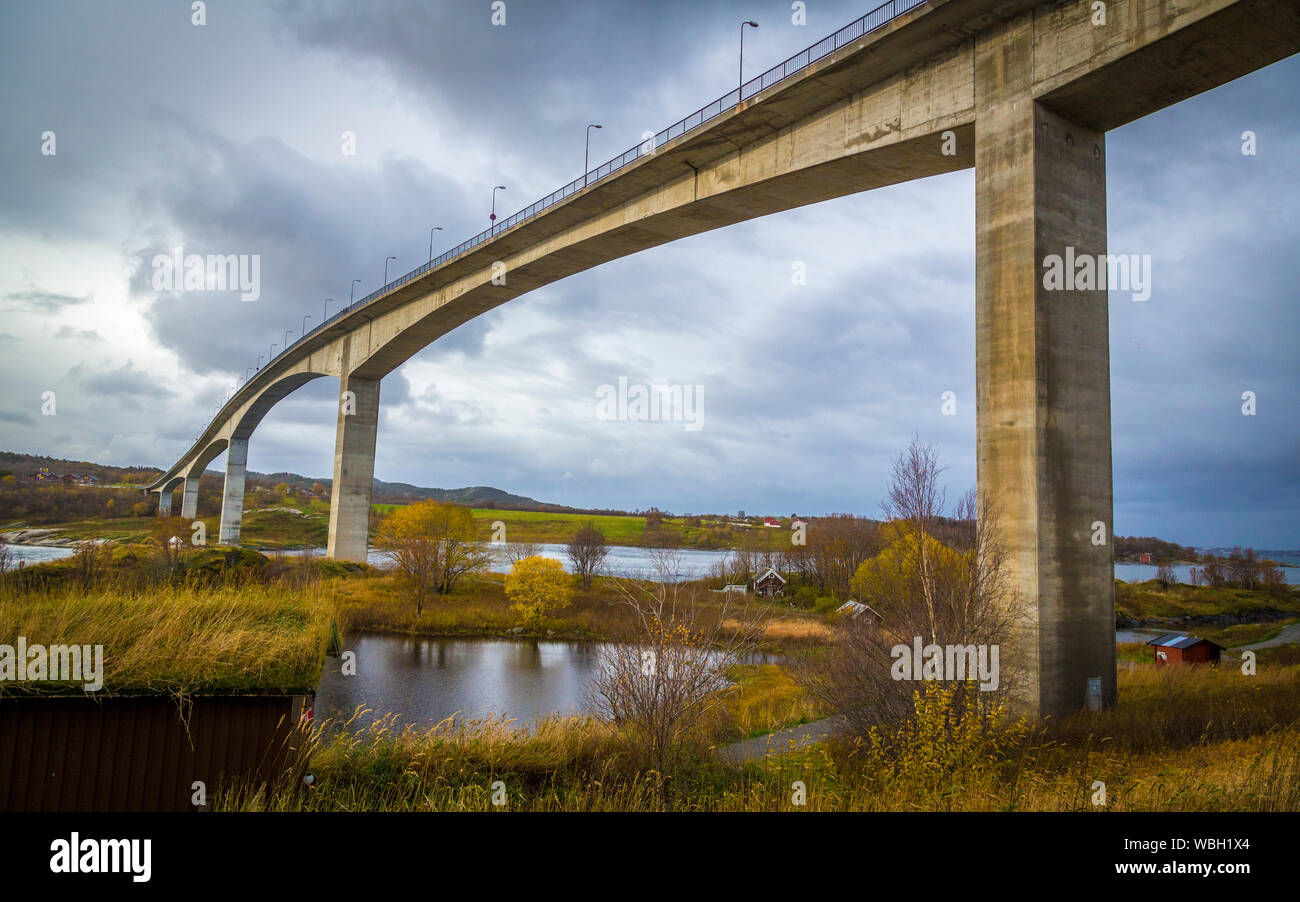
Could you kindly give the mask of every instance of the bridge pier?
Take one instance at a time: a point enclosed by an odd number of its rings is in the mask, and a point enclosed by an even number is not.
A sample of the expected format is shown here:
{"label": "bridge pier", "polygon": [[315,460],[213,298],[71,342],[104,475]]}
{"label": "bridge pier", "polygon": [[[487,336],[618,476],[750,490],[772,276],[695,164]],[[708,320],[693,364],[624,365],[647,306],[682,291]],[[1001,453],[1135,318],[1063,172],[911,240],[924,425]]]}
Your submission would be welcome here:
{"label": "bridge pier", "polygon": [[1009,557],[1010,585],[1026,612],[1005,664],[1014,662],[1024,702],[1033,716],[1058,715],[1084,706],[1089,679],[1100,678],[1103,704],[1116,701],[1108,307],[1106,290],[1050,290],[1044,286],[1044,259],[1050,255],[1103,255],[1107,252],[1105,134],[1061,117],[1034,99],[1032,14],[990,28],[975,40],[977,437],[978,479],[983,494],[992,504]]}
{"label": "bridge pier", "polygon": [[192,520],[197,517],[197,507],[199,483],[199,477],[186,477],[184,484],[181,509],[181,517]]}
{"label": "bridge pier", "polygon": [[332,559],[365,562],[368,544],[368,531],[372,496],[379,407],[380,379],[344,375],[340,387],[340,400],[338,413],[327,556]]}
{"label": "bridge pier", "polygon": [[170,517],[172,514],[173,494],[171,490],[164,489],[159,491],[159,498],[158,517]]}
{"label": "bridge pier", "polygon": [[218,540],[221,545],[238,545],[240,540],[248,447],[248,438],[231,438],[228,443],[222,505]]}

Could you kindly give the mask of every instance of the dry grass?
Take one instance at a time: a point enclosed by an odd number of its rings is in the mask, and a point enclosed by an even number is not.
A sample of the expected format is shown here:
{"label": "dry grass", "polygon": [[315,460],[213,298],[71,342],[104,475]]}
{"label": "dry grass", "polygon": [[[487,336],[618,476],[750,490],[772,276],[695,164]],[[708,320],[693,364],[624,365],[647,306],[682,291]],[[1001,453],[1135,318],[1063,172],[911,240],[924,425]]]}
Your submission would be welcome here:
{"label": "dry grass", "polygon": [[[796,779],[807,786],[807,810],[846,811],[961,810],[1133,811],[1142,810],[1300,810],[1300,668],[1269,668],[1257,678],[1209,668],[1140,668],[1120,673],[1121,705],[1101,714],[1083,714],[1035,729],[1011,726],[988,736],[964,735],[957,753],[943,743],[920,742],[890,751],[864,742],[823,745],[734,769],[712,758],[703,742],[693,745],[670,781],[673,791],[662,799],[654,792],[654,775],[634,769],[621,755],[615,727],[585,718],[548,719],[531,731],[512,730],[499,721],[468,723],[450,721],[432,730],[393,730],[390,720],[365,730],[321,737],[312,765],[318,784],[308,793],[285,789],[241,806],[281,810],[652,810],[791,811],[791,785]],[[747,710],[771,712],[798,700],[778,668],[757,667],[742,674],[741,692],[728,702],[742,722]],[[492,783],[500,779],[506,788],[506,805],[492,805]],[[1097,780],[1105,783],[1105,805],[1094,804]]]}
{"label": "dry grass", "polygon": [[[331,601],[320,587],[227,586],[214,588],[164,586],[138,592],[104,587],[87,594],[67,586],[42,592],[0,594],[0,642],[12,645],[23,635],[29,643],[103,645],[105,689],[183,692],[198,689],[286,689],[314,687],[318,679],[331,626]],[[21,684],[25,690],[57,688],[52,684]]]}

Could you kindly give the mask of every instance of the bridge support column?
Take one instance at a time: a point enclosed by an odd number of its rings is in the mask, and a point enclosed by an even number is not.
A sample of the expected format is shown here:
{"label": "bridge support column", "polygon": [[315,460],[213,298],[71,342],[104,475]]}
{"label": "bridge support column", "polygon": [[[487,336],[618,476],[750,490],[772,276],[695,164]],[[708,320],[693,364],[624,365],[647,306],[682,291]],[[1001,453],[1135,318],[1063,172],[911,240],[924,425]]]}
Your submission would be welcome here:
{"label": "bridge support column", "polygon": [[1094,262],[1107,251],[1104,134],[1058,116],[1032,98],[1033,42],[1028,14],[983,33],[977,40],[975,65],[977,436],[978,476],[983,495],[992,504],[1009,557],[1011,585],[1026,613],[1003,667],[1014,664],[1029,714],[1056,715],[1085,706],[1090,679],[1100,679],[1102,703],[1114,704],[1116,692],[1108,312],[1106,290],[1072,290],[1076,282],[1067,274],[1063,289],[1044,287],[1051,254],[1072,263],[1089,254]]}
{"label": "bridge support column", "polygon": [[239,544],[242,519],[242,510],[244,498],[248,442],[248,438],[231,438],[228,443],[221,515],[218,540],[220,544],[234,546]]}
{"label": "bridge support column", "polygon": [[327,555],[332,559],[366,562],[378,421],[380,380],[346,375],[341,381],[340,402],[338,414]]}
{"label": "bridge support column", "polygon": [[197,515],[197,507],[199,483],[199,477],[186,477],[184,484],[181,509],[181,517],[193,520]]}
{"label": "bridge support column", "polygon": [[170,517],[172,514],[173,492],[169,490],[160,490],[159,495],[158,517]]}

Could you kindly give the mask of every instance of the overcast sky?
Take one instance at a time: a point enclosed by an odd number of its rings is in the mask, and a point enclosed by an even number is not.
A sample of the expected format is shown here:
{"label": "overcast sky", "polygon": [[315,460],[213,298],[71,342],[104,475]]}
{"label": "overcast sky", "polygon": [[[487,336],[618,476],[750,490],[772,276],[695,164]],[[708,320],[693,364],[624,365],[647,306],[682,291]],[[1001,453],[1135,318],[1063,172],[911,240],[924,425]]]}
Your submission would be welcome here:
{"label": "overcast sky", "polygon": [[[507,25],[492,26],[490,2],[262,3],[210,0],[204,26],[192,25],[190,2],[0,2],[0,375],[0,448],[121,465],[171,466],[248,365],[360,279],[357,297],[379,286],[388,254],[394,275],[424,263],[433,225],[435,255],[486,227],[493,185],[504,184],[497,211],[510,214],[581,174],[585,125],[592,122],[592,165],[613,156],[734,87],[738,22],[759,20],[745,36],[746,74],[756,74],[863,14],[870,4],[807,0],[807,26],[793,26],[787,0],[629,3],[507,0]],[[890,460],[915,435],[939,448],[951,499],[975,483],[973,170],[780,213],[618,260],[514,300],[433,344],[384,379],[376,477],[436,487],[487,485],[565,505],[701,512],[878,514]],[[1194,544],[1300,548],[1300,358],[1296,348],[1300,267],[1300,56],[1108,134],[1109,250],[1152,255],[1151,299],[1110,295],[1116,531]],[[250,441],[250,469],[331,476],[337,382],[317,379],[274,408]],[[154,291],[151,259],[179,245],[188,253],[260,255],[261,299],[242,303],[234,293]],[[597,389],[619,380],[703,386],[702,428],[598,420]],[[1242,416],[1242,392],[1255,392],[1257,415]],[[1243,131],[1256,132],[1257,154],[1241,153]],[[56,392],[56,416],[41,415],[45,391]],[[791,284],[793,262],[806,266],[807,285]],[[956,393],[956,416],[941,413],[945,391]],[[342,132],[356,135],[356,155],[343,154]],[[55,132],[55,155],[41,154],[44,132]]]}

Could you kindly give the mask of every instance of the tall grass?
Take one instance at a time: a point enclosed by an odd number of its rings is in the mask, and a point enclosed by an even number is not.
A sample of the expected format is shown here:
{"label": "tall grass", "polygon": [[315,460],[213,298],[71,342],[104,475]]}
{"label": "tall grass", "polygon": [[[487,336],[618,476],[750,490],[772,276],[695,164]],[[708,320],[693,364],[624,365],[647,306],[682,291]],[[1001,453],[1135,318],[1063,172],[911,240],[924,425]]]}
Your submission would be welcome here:
{"label": "tall grass", "polygon": [[[245,799],[227,798],[217,806],[281,810],[597,811],[626,810],[794,811],[794,783],[803,784],[806,804],[798,810],[832,811],[979,810],[1110,811],[1165,810],[1300,811],[1300,667],[1249,678],[1221,670],[1149,667],[1120,673],[1121,703],[1114,709],[1035,726],[1008,724],[992,734],[970,729],[945,741],[934,723],[915,725],[902,743],[839,740],[733,768],[710,753],[705,734],[689,743],[680,768],[668,776],[669,794],[656,795],[656,775],[638,769],[622,755],[616,726],[586,718],[549,718],[525,732],[500,721],[464,722],[452,719],[431,729],[398,728],[391,717],[359,730],[354,723],[319,730],[311,766],[317,780],[310,791],[294,784]],[[492,803],[496,780],[506,789],[503,806]],[[1105,785],[1105,804],[1098,804],[1098,781]],[[773,692],[755,692],[758,703]]]}
{"label": "tall grass", "polygon": [[[332,604],[318,583],[299,588],[269,585],[220,585],[213,587],[163,585],[143,590],[103,587],[88,592],[66,585],[41,591],[0,593],[0,642],[12,645],[23,635],[29,643],[103,645],[105,689],[186,692],[198,689],[298,689],[315,687],[331,631]],[[1,691],[16,684],[0,683]]]}

